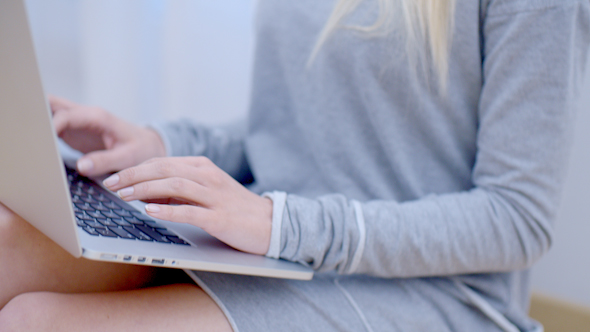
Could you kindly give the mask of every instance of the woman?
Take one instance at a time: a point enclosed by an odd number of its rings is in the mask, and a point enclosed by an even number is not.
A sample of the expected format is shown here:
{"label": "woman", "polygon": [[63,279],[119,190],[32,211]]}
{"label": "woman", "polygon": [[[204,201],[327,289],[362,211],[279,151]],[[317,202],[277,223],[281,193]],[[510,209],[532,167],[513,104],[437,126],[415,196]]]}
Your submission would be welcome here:
{"label": "woman", "polygon": [[119,170],[104,183],[126,200],[148,200],[147,213],[158,218],[195,224],[239,250],[308,264],[318,271],[313,281],[307,282],[196,272],[188,272],[198,287],[160,270],[73,260],[7,210],[2,211],[1,265],[0,330],[174,330],[259,331],[269,330],[368,331],[496,331],[541,330],[539,325],[527,317],[530,266],[549,248],[570,137],[572,104],[580,84],[590,39],[589,3],[585,0],[534,1],[470,0],[365,0],[316,1],[259,1],[253,99],[248,124],[212,129],[183,121],[141,129],[100,110],[56,98],[50,99],[57,133],[74,147],[88,154],[78,161],[78,171],[89,176]]}

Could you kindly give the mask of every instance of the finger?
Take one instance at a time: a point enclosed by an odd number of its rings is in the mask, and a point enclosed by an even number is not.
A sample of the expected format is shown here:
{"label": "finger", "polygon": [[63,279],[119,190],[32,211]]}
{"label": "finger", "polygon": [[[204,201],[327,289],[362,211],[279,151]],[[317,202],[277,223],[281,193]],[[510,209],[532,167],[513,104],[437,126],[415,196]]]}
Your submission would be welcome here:
{"label": "finger", "polygon": [[88,108],[83,111],[79,110],[75,110],[66,112],[54,112],[53,121],[56,132],[60,135],[65,129],[90,129],[94,131],[107,131],[107,125],[110,120],[108,112],[103,112],[95,108]]}
{"label": "finger", "polygon": [[58,136],[61,136],[64,130],[68,127],[69,117],[65,112],[60,112],[58,111],[53,114],[53,125]]}
{"label": "finger", "polygon": [[143,163],[146,164],[154,164],[159,162],[163,159],[168,160],[173,162],[195,167],[199,167],[216,166],[209,158],[202,156],[195,156],[193,157],[175,157],[157,158],[153,158]]}
{"label": "finger", "polygon": [[116,148],[111,149],[94,151],[87,154],[80,158],[77,162],[77,168],[80,173],[86,176],[97,176],[121,170],[126,168],[134,164],[133,155],[133,146],[121,146]]}
{"label": "finger", "polygon": [[208,189],[192,181],[178,177],[164,179],[138,183],[136,185],[124,188],[118,191],[117,194],[126,201],[139,200],[162,199],[173,198],[203,206],[210,206],[211,197],[208,193]]}
{"label": "finger", "polygon": [[52,112],[53,112],[64,109],[70,109],[75,107],[79,105],[77,104],[64,98],[59,97],[51,95],[48,95],[48,99]]}
{"label": "finger", "polygon": [[[164,170],[169,170],[167,163],[176,164],[179,169],[181,167],[177,165],[187,165],[191,171],[189,174],[191,180],[208,187],[216,187],[226,182],[231,177],[217,166],[209,159],[203,156],[198,156],[194,157],[178,157],[156,158],[144,162],[144,164],[151,165],[157,168],[160,168]],[[172,172],[169,176],[173,176],[176,173]]]}
{"label": "finger", "polygon": [[146,162],[141,164],[121,171],[105,180],[103,183],[107,188],[114,191],[140,183],[149,181],[174,177],[178,177],[188,179],[200,184],[200,179],[204,177],[199,174],[202,170],[178,161],[182,158],[156,158],[158,161]]}
{"label": "finger", "polygon": [[213,215],[211,211],[203,207],[188,205],[171,205],[147,204],[145,208],[147,214],[155,218],[174,222],[191,224],[201,228],[206,231],[209,229],[213,221]]}
{"label": "finger", "polygon": [[189,202],[185,200],[183,200],[176,198],[167,198],[163,199],[149,199],[141,200],[141,201],[146,203],[163,204],[169,205],[172,204],[178,205],[189,204],[194,205],[194,203]]}

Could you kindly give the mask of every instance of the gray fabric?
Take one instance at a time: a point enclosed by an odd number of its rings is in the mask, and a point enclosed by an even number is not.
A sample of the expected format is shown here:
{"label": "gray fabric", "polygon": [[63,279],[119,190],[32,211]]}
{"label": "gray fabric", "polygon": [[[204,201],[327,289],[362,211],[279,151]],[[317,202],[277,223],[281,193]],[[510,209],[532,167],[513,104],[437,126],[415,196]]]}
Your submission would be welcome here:
{"label": "gray fabric", "polygon": [[[474,308],[469,307],[463,302],[455,299],[461,295],[454,290],[450,281],[445,278],[384,279],[359,275],[355,276],[339,277],[329,273],[317,275],[312,282],[261,278],[200,272],[194,272],[196,276],[212,290],[230,313],[240,332],[249,331],[315,331],[328,332],[413,331],[443,332],[462,331],[502,331]],[[370,324],[368,329],[345,293],[349,293],[356,304],[365,303],[362,308],[364,318]],[[527,330],[534,326],[527,322]]]}
{"label": "gray fabric", "polygon": [[[312,266],[317,271],[347,272],[361,239],[352,200],[360,201],[366,226],[366,242],[356,275],[339,277],[374,331],[494,330],[488,318],[473,308],[479,305],[465,298],[446,275],[466,285],[523,331],[536,327],[526,316],[529,290],[528,268],[549,249],[570,142],[574,102],[581,84],[590,41],[590,3],[586,0],[458,0],[447,95],[441,93],[429,67],[414,69],[419,61],[407,58],[402,33],[383,38],[366,38],[351,30],[340,30],[326,43],[309,69],[304,68],[317,36],[332,8],[333,0],[260,0],[257,29],[257,48],[250,118],[244,135],[183,122],[160,126],[158,130],[169,140],[172,154],[204,154],[239,179],[253,175],[255,181],[249,188],[258,193],[276,190],[289,193],[282,222],[280,257]],[[324,308],[329,316],[341,309],[321,277],[306,284],[237,276],[209,275],[204,280],[230,310],[240,329],[264,331],[264,321],[258,318],[267,310],[285,314],[285,322],[294,309]],[[370,23],[377,13],[374,1],[366,1],[346,23]],[[270,296],[279,282],[298,289],[294,294]],[[294,308],[277,302],[319,296],[319,302],[303,300]],[[312,330],[316,321],[313,317],[297,326]],[[255,306],[250,301],[276,303]]]}

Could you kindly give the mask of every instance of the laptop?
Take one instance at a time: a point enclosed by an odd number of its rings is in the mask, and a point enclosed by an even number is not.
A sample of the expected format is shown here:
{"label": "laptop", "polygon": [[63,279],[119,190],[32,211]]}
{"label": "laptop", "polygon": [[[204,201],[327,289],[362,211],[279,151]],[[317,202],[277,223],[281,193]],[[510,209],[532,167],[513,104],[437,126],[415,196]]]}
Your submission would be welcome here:
{"label": "laptop", "polygon": [[52,124],[51,115],[42,85],[27,16],[23,0],[1,0],[0,5],[0,201],[74,256],[101,261],[270,277],[309,280],[313,275],[313,270],[300,264],[237,251],[192,225],[156,220],[143,213],[142,202],[126,203],[95,181],[77,174],[72,162],[64,162],[60,154],[56,134]]}

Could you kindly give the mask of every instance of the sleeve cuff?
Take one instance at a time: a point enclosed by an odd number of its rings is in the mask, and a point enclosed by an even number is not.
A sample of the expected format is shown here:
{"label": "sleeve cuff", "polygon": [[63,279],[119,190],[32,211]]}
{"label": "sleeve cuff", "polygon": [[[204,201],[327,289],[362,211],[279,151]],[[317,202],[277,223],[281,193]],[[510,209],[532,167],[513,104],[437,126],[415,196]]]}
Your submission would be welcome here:
{"label": "sleeve cuff", "polygon": [[160,137],[164,145],[166,153],[166,156],[169,157],[173,156],[171,143],[167,135],[166,136],[166,131],[163,125],[158,123],[150,123],[147,127],[155,131]]}
{"label": "sleeve cuff", "polygon": [[287,193],[283,192],[276,191],[272,192],[267,192],[262,194],[262,197],[270,198],[273,202],[272,222],[271,231],[271,238],[269,248],[266,254],[267,257],[278,259],[280,254],[281,236],[282,223],[283,215],[286,203]]}
{"label": "sleeve cuff", "polygon": [[363,255],[366,242],[366,229],[364,217],[362,207],[359,201],[352,201],[355,212],[355,216],[359,232],[359,242],[356,250],[353,256],[352,262],[348,271],[349,275],[350,274],[354,273],[357,269],[359,265]]}

